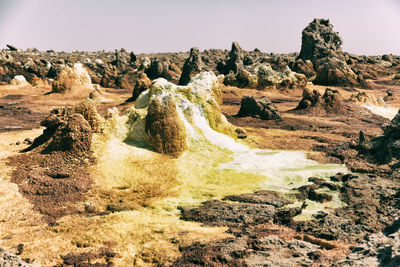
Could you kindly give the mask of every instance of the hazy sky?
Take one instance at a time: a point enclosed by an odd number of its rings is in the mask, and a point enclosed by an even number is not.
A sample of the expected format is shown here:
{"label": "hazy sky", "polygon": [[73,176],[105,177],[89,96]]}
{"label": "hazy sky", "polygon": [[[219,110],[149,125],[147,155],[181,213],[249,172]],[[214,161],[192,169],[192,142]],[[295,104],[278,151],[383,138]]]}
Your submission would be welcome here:
{"label": "hazy sky", "polygon": [[329,18],[344,40],[343,50],[359,54],[378,54],[391,53],[400,55],[400,0],[216,0],[147,0],[143,1],[127,0],[0,0],[0,48],[4,48],[7,43],[13,44],[20,48],[36,47],[41,50],[53,49],[58,51],[85,50],[89,51],[102,50],[112,50],[123,47],[129,51],[146,52],[186,51],[195,45],[201,49],[216,48],[229,49],[232,41],[237,41],[246,50],[257,48],[265,52],[299,52],[301,45],[301,31],[314,18]]}

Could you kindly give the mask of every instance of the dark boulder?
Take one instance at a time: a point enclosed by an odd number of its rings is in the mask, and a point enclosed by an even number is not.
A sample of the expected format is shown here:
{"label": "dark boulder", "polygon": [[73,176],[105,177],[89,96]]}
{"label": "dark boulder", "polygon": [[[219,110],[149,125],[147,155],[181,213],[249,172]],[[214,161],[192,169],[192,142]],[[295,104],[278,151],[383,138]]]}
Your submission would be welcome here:
{"label": "dark boulder", "polygon": [[204,64],[199,53],[199,52],[198,48],[193,48],[190,50],[190,54],[189,56],[186,60],[184,65],[183,68],[182,74],[179,81],[179,85],[187,85],[194,76],[202,71]]}
{"label": "dark boulder", "polygon": [[241,117],[248,116],[253,116],[258,117],[263,120],[280,120],[282,119],[277,108],[267,97],[263,96],[257,99],[253,97],[248,96],[244,96],[241,101],[241,106],[238,114],[236,115]]}
{"label": "dark boulder", "polygon": [[18,51],[18,50],[15,46],[7,44],[8,45],[6,45],[9,50],[12,51]]}

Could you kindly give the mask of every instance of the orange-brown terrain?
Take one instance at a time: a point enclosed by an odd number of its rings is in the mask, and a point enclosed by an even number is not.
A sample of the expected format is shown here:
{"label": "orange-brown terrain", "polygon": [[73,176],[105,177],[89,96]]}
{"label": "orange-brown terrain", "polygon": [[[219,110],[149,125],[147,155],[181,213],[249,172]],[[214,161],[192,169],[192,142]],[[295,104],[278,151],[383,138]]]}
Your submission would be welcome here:
{"label": "orange-brown terrain", "polygon": [[4,50],[0,52],[0,245],[0,264],[20,263],[24,266],[233,266],[396,266],[400,263],[399,232],[400,183],[399,178],[400,138],[400,57],[390,55],[367,57],[342,52],[340,37],[326,20],[315,19],[303,32],[302,52],[282,55],[243,51],[237,43],[233,43],[231,51],[209,50],[202,52],[195,48],[188,53],[137,55],[121,50],[114,53],[98,52],[29,52]]}

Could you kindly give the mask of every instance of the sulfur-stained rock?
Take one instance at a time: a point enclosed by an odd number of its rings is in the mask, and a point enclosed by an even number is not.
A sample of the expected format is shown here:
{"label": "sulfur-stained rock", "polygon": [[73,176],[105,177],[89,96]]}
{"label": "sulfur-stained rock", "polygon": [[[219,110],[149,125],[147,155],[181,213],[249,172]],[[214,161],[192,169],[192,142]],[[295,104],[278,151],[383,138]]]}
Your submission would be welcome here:
{"label": "sulfur-stained rock", "polygon": [[[225,134],[235,138],[246,138],[246,132],[242,129],[236,127],[229,123],[225,117],[221,112],[222,92],[219,86],[219,78],[212,72],[201,72],[192,79],[187,86],[178,86],[161,78],[154,80],[151,84],[149,89],[139,95],[135,102],[133,107],[128,108],[125,112],[128,118],[126,125],[128,128],[127,140],[141,145],[147,147],[153,147],[158,152],[170,155],[174,157],[179,157],[187,148],[187,142],[195,140],[207,133],[215,131]],[[200,131],[195,134],[193,132]]]}
{"label": "sulfur-stained rock", "polygon": [[146,119],[145,130],[149,138],[151,145],[160,153],[170,155],[174,157],[179,157],[187,148],[185,125],[178,115],[175,101],[170,94],[164,97],[161,96],[156,98],[150,103]]}
{"label": "sulfur-stained rock", "polygon": [[252,74],[251,72],[243,68],[242,68],[236,76],[236,78],[235,76],[237,86],[242,88],[246,87],[251,88],[258,88],[258,79],[257,75]]}
{"label": "sulfur-stained rock", "polygon": [[349,101],[356,103],[365,104],[369,104],[381,106],[385,104],[385,101],[381,98],[376,98],[374,95],[363,92],[360,91],[360,92],[351,95],[349,99]]}
{"label": "sulfur-stained rock", "polygon": [[281,72],[274,71],[269,64],[256,64],[253,66],[252,73],[256,74],[258,78],[258,89],[262,89],[271,88],[275,89],[286,88],[292,89],[297,88],[304,88],[307,83],[307,77],[303,74],[296,73],[292,71],[287,67]]}
{"label": "sulfur-stained rock", "polygon": [[307,79],[305,75],[293,72],[287,66],[283,71],[279,72],[272,69],[270,65],[266,63],[262,64],[261,63],[257,63],[247,68],[241,68],[236,75],[231,71],[224,79],[224,85],[237,86],[241,88],[270,89],[276,89],[289,88],[287,89],[301,88],[305,87],[307,83]]}

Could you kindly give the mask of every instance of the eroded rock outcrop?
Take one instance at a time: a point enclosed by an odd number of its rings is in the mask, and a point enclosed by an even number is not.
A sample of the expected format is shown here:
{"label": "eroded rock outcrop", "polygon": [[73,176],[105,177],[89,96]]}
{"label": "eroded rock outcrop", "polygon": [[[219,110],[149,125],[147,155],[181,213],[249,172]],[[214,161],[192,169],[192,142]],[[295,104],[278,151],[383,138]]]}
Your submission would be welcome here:
{"label": "eroded rock outcrop", "polygon": [[241,100],[241,106],[237,116],[241,117],[248,116],[253,116],[258,117],[263,120],[280,120],[282,119],[279,112],[277,108],[267,97],[263,96],[257,99],[253,97],[248,96],[244,96]]}
{"label": "eroded rock outcrop", "polygon": [[39,265],[35,264],[29,264],[24,261],[18,256],[11,253],[0,247],[0,266],[9,267],[17,266],[20,267],[39,267]]}
{"label": "eroded rock outcrop", "polygon": [[305,75],[293,72],[287,67],[282,71],[280,72],[273,70],[271,66],[267,63],[262,64],[258,63],[250,66],[246,68],[241,68],[235,76],[232,72],[225,76],[224,83],[226,85],[236,86],[242,88],[269,89],[288,89],[301,88],[305,87],[307,83],[307,79]]}
{"label": "eroded rock outcrop", "polygon": [[392,121],[387,125],[383,127],[383,135],[375,138],[368,142],[364,140],[360,140],[359,148],[359,152],[367,156],[372,160],[382,164],[383,163],[388,163],[395,159],[396,160],[400,160],[400,113],[398,113]]}
{"label": "eroded rock outcrop", "polygon": [[340,267],[361,266],[365,267],[374,266],[387,266],[389,267],[400,266],[400,221],[398,217],[397,220],[390,226],[385,229],[381,232],[367,236],[364,242],[353,248],[350,254],[343,260],[334,265],[334,267]]}
{"label": "eroded rock outcrop", "polygon": [[322,96],[317,90],[311,90],[308,88],[303,89],[303,98],[299,103],[295,110],[303,110],[320,111],[324,111],[328,113],[334,113],[339,111],[343,108],[344,104],[344,100],[338,91],[333,89],[327,88]]}
{"label": "eroded rock outcrop", "polygon": [[243,60],[244,58],[242,49],[237,42],[233,42],[232,45],[226,65],[225,72],[233,71],[235,74],[239,72],[243,65]]}
{"label": "eroded rock outcrop", "polygon": [[[300,53],[297,59],[301,59],[303,61],[309,60],[312,62],[316,75],[314,82],[315,84],[328,85],[351,86],[358,86],[364,88],[368,86],[362,76],[358,77],[346,63],[346,58],[341,50],[342,40],[338,33],[333,30],[333,27],[327,19],[315,19],[302,31],[302,45]],[[309,73],[309,70],[304,69],[305,73]]]}
{"label": "eroded rock outcrop", "polygon": [[316,76],[314,82],[315,84],[328,85],[351,86],[355,86],[366,87],[360,84],[357,76],[347,64],[345,61],[340,59],[336,57],[325,57],[317,60],[315,64],[316,68]]}
{"label": "eroded rock outcrop", "polygon": [[330,56],[336,52],[341,52],[342,39],[339,35],[339,33],[333,30],[333,25],[330,24],[329,20],[323,19],[315,19],[302,31],[302,44],[300,53],[298,59],[306,60],[310,60],[314,63],[318,59]]}
{"label": "eroded rock outcrop", "polygon": [[311,80],[313,80],[313,78],[315,78],[316,73],[313,67],[313,62],[312,64],[311,60],[307,60],[303,61],[302,59],[298,59],[290,65],[291,69],[295,72],[300,73],[306,75],[307,78]]}
{"label": "eroded rock outcrop", "polygon": [[76,113],[81,114],[88,122],[93,132],[98,133],[102,132],[104,124],[104,119],[97,111],[94,101],[88,98],[74,107],[72,112]]}
{"label": "eroded rock outcrop", "polygon": [[194,76],[201,72],[204,66],[204,64],[199,53],[199,52],[198,48],[191,48],[189,57],[187,59],[183,67],[182,74],[179,81],[179,85],[187,85]]}
{"label": "eroded rock outcrop", "polygon": [[[44,152],[59,151],[71,151],[85,153],[90,150],[91,145],[92,131],[89,124],[81,114],[74,113],[68,108],[54,109],[49,116],[40,124],[46,128],[44,131],[43,136],[48,139],[45,146]],[[34,142],[35,145],[36,138]]]}
{"label": "eroded rock outcrop", "polygon": [[232,45],[231,49],[226,59],[219,62],[217,66],[217,70],[221,73],[227,76],[230,72],[233,76],[239,73],[243,66],[244,56],[243,50],[242,49],[237,42],[233,42]]}
{"label": "eroded rock outcrop", "polygon": [[88,99],[72,108],[60,108],[52,110],[48,117],[40,123],[42,126],[46,127],[42,135],[36,138],[33,142],[33,144],[25,150],[28,151],[38,148],[43,153],[50,153],[53,151],[66,151],[71,152],[77,155],[85,155],[90,152],[93,133],[102,133],[104,120],[98,113],[96,109],[95,104],[91,99]]}

